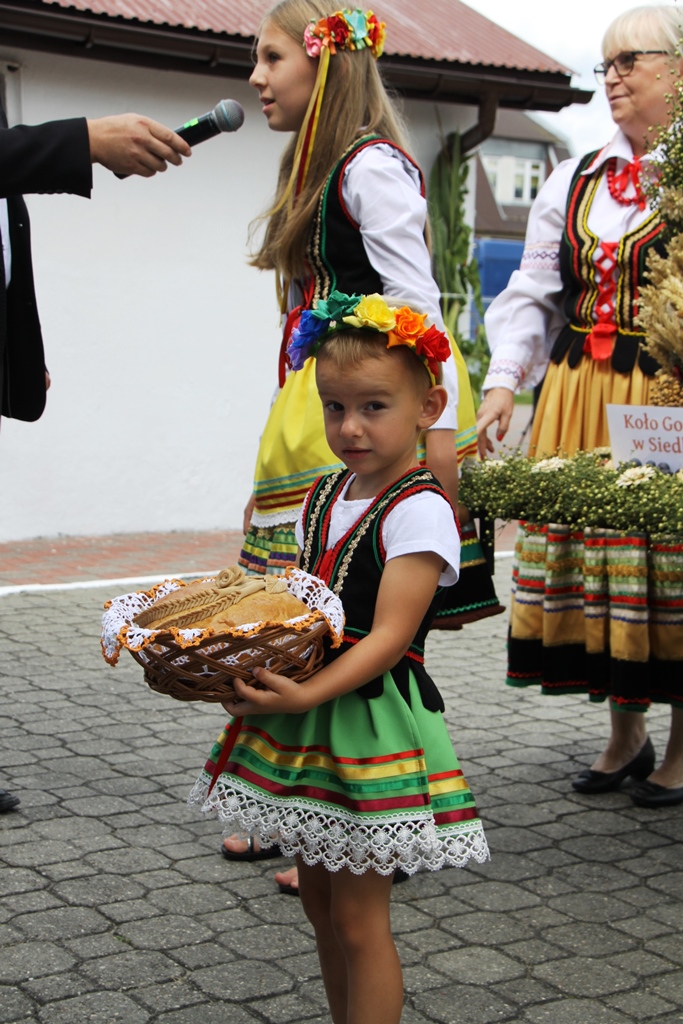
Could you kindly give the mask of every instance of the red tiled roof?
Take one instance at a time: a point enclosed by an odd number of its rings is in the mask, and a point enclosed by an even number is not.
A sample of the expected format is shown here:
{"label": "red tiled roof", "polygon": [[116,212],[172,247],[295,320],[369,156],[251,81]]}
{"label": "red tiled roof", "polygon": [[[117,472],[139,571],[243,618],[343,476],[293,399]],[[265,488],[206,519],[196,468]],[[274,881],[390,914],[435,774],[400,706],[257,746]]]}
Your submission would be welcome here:
{"label": "red tiled roof", "polygon": [[[388,25],[387,54],[439,61],[569,74],[565,66],[525,42],[458,0],[380,0],[372,9]],[[41,0],[44,5],[139,22],[250,38],[255,35],[262,15],[272,4],[272,0],[89,0]]]}

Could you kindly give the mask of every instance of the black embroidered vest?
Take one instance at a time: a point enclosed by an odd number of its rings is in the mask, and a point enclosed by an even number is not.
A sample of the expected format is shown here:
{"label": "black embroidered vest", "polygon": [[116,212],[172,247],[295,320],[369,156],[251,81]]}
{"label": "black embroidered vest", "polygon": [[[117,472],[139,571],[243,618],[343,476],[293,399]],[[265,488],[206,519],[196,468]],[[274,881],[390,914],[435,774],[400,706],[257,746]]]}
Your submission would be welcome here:
{"label": "black embroidered vest", "polygon": [[[588,227],[589,212],[607,165],[603,164],[594,174],[586,175],[582,173],[597,155],[597,151],[583,157],[576,170],[569,189],[564,231],[560,246],[560,269],[565,292],[565,312],[569,321],[557,337],[551,353],[551,360],[559,365],[566,356],[570,368],[578,366],[584,354],[584,344],[594,325],[593,314],[598,296],[594,255],[601,241]],[[611,360],[613,369],[621,373],[631,373],[637,359],[642,372],[651,377],[658,368],[657,362],[639,347],[645,333],[635,325],[639,288],[646,280],[646,258],[652,249],[664,256],[665,250],[662,235],[665,226],[654,211],[641,225],[621,238],[616,256],[619,274],[615,298],[615,322],[617,330]]]}
{"label": "black embroidered vest", "polygon": [[[362,149],[381,143],[389,145],[403,154],[419,170],[413,160],[393,142],[371,134],[356,140],[345,152],[333,169],[323,188],[314,221],[307,251],[307,259],[314,283],[311,305],[315,308],[318,301],[326,299],[334,288],[348,294],[369,294],[384,291],[381,278],[368,259],[358,224],[352,218],[344,203],[342,192],[343,177],[348,164]],[[420,171],[421,191],[424,197],[424,181]]]}
{"label": "black embroidered vest", "polygon": [[[365,512],[332,549],[326,551],[332,507],[351,475],[347,469],[319,478],[311,489],[303,510],[305,544],[300,565],[306,571],[321,577],[341,599],[346,616],[343,642],[340,648],[327,650],[326,660],[330,661],[370,632],[385,559],[382,537],[382,527],[385,517],[401,501],[413,494],[430,491],[446,497],[439,484],[429,470],[420,468],[410,471],[393,483],[377,496]],[[403,698],[409,703],[409,683],[408,670],[412,669],[418,684],[423,704],[430,711],[444,711],[443,700],[436,686],[424,668],[424,644],[430,626],[441,601],[443,591],[439,588],[407,652],[390,671]],[[361,696],[369,699],[380,696],[383,691],[383,678],[377,677],[355,691]]]}
{"label": "black embroidered vest", "polygon": [[424,180],[420,169],[410,156],[394,143],[377,135],[367,134],[351,144],[334,167],[324,184],[313,223],[306,251],[307,277],[299,282],[303,295],[303,303],[290,311],[283,334],[279,359],[279,385],[284,386],[288,361],[286,350],[292,331],[298,324],[303,310],[317,307],[319,301],[329,298],[330,291],[336,289],[347,294],[365,294],[380,293],[384,290],[382,279],[370,262],[365,249],[359,225],[352,218],[344,202],[342,192],[343,176],[349,162],[364,148],[381,143],[391,146],[403,154],[419,172],[421,187],[421,195],[425,195]]}

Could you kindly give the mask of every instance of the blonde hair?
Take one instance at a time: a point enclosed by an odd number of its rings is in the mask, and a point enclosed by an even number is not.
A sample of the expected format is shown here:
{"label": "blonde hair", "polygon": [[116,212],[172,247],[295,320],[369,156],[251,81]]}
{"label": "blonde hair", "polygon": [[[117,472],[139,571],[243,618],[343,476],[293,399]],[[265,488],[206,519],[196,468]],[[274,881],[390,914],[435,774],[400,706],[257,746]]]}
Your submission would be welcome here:
{"label": "blonde hair", "polygon": [[[305,185],[292,210],[284,206],[278,210],[278,203],[289,181],[297,139],[294,135],[281,158],[275,199],[269,211],[256,221],[266,220],[267,224],[263,240],[250,262],[259,269],[274,269],[285,279],[300,277],[305,274],[305,255],[311,227],[323,186],[333,167],[354,140],[366,133],[378,134],[406,149],[406,134],[402,121],[385,88],[370,49],[357,51],[339,50],[331,58],[313,153]],[[311,20],[316,21],[332,13],[330,0],[281,0],[264,17],[261,28],[269,22],[301,44],[305,28]]]}
{"label": "blonde hair", "polygon": [[617,17],[607,28],[602,43],[603,58],[608,59],[622,52],[643,49],[655,49],[664,51],[674,56],[679,48],[683,34],[683,13],[679,7],[671,5],[659,5],[655,6],[640,6],[627,11]]}
{"label": "blonde hair", "polygon": [[[323,343],[316,354],[316,362],[329,361],[336,369],[343,370],[349,367],[356,367],[367,359],[400,358],[419,392],[424,391],[432,386],[432,380],[425,364],[409,345],[397,345],[387,348],[387,335],[381,332],[364,329],[349,328],[334,334]],[[441,366],[439,367],[435,383],[440,384],[442,379]]]}

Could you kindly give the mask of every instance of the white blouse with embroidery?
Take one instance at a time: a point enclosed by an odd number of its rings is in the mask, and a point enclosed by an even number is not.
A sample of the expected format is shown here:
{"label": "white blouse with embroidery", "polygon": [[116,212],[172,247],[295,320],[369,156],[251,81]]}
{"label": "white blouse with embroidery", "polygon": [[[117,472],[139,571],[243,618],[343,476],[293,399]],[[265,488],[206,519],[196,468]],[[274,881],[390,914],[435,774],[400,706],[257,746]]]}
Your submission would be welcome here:
{"label": "white blouse with embroidery", "polygon": [[[559,261],[560,243],[564,229],[569,188],[581,158],[573,158],[560,163],[541,189],[530,211],[525,246],[520,268],[512,274],[507,288],[494,299],[486,313],[485,322],[491,354],[491,363],[483,385],[483,391],[502,386],[514,391],[521,387],[532,388],[544,378],[554,340],[567,321],[563,308],[563,290]],[[613,199],[603,174],[588,215],[588,226],[595,235],[606,242],[617,243],[626,234],[636,229],[652,212],[647,204],[642,210],[637,203],[625,205]],[[619,175],[634,159],[631,143],[619,129],[611,142],[599,152],[583,173],[589,175],[612,158],[616,158],[615,174]],[[600,287],[608,273],[616,284],[618,269],[599,245],[594,255],[597,282]],[[656,153],[640,157],[644,174],[656,159]],[[624,194],[626,198],[635,195],[635,186],[629,181]],[[600,306],[596,304],[595,317],[600,316]]]}

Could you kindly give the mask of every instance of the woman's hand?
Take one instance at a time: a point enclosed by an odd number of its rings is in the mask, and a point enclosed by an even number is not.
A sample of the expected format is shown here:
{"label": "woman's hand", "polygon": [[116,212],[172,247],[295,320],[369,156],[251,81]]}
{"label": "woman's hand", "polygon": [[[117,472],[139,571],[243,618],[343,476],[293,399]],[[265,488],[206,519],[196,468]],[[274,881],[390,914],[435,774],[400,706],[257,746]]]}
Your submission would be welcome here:
{"label": "woman's hand", "polygon": [[223,702],[222,706],[231,715],[236,717],[240,716],[264,714],[294,714],[307,712],[316,704],[311,702],[311,692],[309,688],[303,689],[299,684],[284,676],[273,673],[262,667],[255,667],[253,671],[254,679],[261,685],[257,688],[238,678],[233,680],[236,697],[230,701]]}
{"label": "woman's hand", "polygon": [[488,390],[477,412],[477,423],[479,454],[483,459],[487,452],[493,452],[494,446],[487,434],[487,428],[492,424],[498,421],[498,428],[496,438],[499,442],[503,440],[509,428],[514,406],[514,392],[506,388],[499,387]]}

